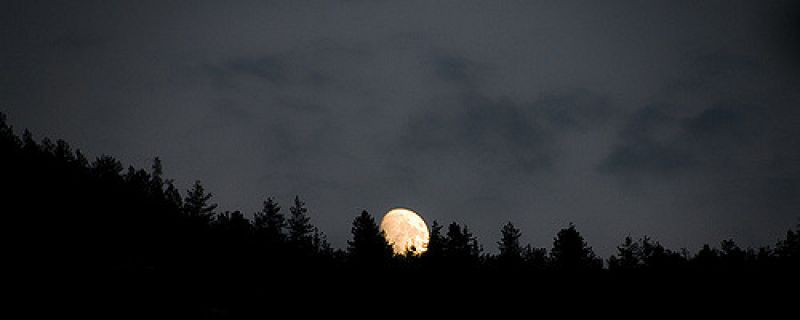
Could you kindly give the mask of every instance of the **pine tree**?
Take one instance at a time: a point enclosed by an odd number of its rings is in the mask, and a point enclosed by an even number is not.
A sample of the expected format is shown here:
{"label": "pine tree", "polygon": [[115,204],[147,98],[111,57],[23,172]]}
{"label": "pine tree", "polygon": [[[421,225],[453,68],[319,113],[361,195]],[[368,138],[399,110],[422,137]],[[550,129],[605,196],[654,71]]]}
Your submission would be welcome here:
{"label": "pine tree", "polygon": [[141,192],[146,194],[149,190],[151,178],[149,174],[145,170],[141,169],[137,169],[132,166],[129,166],[128,170],[124,177],[125,182],[134,190]]}
{"label": "pine tree", "polygon": [[568,228],[560,230],[554,240],[553,248],[551,251],[551,257],[555,267],[559,270],[564,271],[582,271],[602,268],[602,260],[597,259],[592,249],[576,229],[574,224],[570,223]]}
{"label": "pine tree", "polygon": [[287,223],[287,229],[288,233],[287,238],[289,245],[300,254],[308,254],[313,248],[312,240],[314,228],[310,221],[310,219],[307,215],[307,208],[305,208],[305,203],[300,200],[299,196],[296,196],[294,200],[294,205],[290,209],[290,217]]}
{"label": "pine tree", "polygon": [[121,178],[120,174],[123,169],[122,165],[119,161],[112,157],[107,155],[100,155],[92,164],[91,170],[95,177],[107,183],[115,184],[121,182]]}
{"label": "pine tree", "polygon": [[215,216],[214,225],[227,235],[237,237],[245,237],[250,231],[252,226],[250,222],[240,211],[237,210],[232,212],[228,211]]}
{"label": "pine tree", "polygon": [[333,253],[332,249],[326,235],[316,227],[313,227],[312,238],[311,244],[313,249],[313,253],[319,257],[326,258],[331,257]]}
{"label": "pine tree", "polygon": [[700,251],[699,251],[692,260],[693,264],[700,269],[705,270],[710,270],[714,269],[718,267],[719,261],[719,251],[707,244],[704,244]]}
{"label": "pine tree", "polygon": [[776,245],[775,252],[777,258],[788,265],[792,265],[795,266],[800,265],[800,225],[798,225],[795,231],[791,230],[787,230],[785,239],[780,240]]}
{"label": "pine tree", "polygon": [[22,136],[22,141],[23,151],[29,155],[37,154],[40,149],[38,144],[33,137],[32,133],[28,129],[24,129]]}
{"label": "pine tree", "polygon": [[535,248],[530,245],[526,245],[526,246],[523,250],[522,257],[524,264],[529,268],[536,270],[544,270],[548,267],[548,263],[547,250],[544,248]]}
{"label": "pine tree", "polygon": [[164,198],[164,189],[163,170],[162,163],[159,157],[155,157],[153,160],[152,168],[151,166],[152,171],[150,175],[151,177],[149,184],[149,190],[150,194],[159,199]]}
{"label": "pine tree", "polygon": [[281,208],[275,200],[271,197],[268,197],[263,203],[263,207],[261,211],[254,214],[254,226],[257,232],[264,240],[268,242],[268,245],[273,246],[285,240],[284,228],[286,225],[285,217],[280,212]]}
{"label": "pine tree", "polygon": [[63,164],[69,163],[74,161],[75,159],[74,153],[73,153],[69,144],[65,141],[61,139],[58,139],[53,152],[57,160]]}
{"label": "pine tree", "polygon": [[348,240],[348,253],[351,260],[358,264],[379,264],[385,262],[392,254],[392,250],[391,245],[387,242],[383,232],[381,231],[374,218],[364,209],[354,220],[351,228],[352,240]]}
{"label": "pine tree", "polygon": [[639,267],[642,262],[641,259],[642,251],[639,243],[633,240],[631,236],[626,236],[622,244],[617,247],[617,255],[609,258],[609,268],[613,270],[631,270]]}
{"label": "pine tree", "polygon": [[733,239],[729,239],[727,240],[723,240],[720,245],[720,257],[725,268],[736,269],[743,267],[747,256],[747,253],[737,245]]}
{"label": "pine tree", "polygon": [[444,255],[447,260],[455,265],[467,267],[477,263],[479,259],[481,250],[475,238],[466,226],[462,227],[454,222],[448,226],[448,230],[444,242]]}
{"label": "pine tree", "polygon": [[431,225],[431,228],[429,236],[429,240],[427,244],[426,250],[422,256],[422,260],[429,265],[441,262],[441,260],[444,255],[444,249],[445,241],[444,237],[442,233],[442,225],[438,224],[438,221],[434,220]]}
{"label": "pine tree", "polygon": [[82,153],[80,149],[76,149],[75,154],[75,162],[78,167],[83,170],[87,169],[89,166],[88,161],[84,154]]}
{"label": "pine tree", "polygon": [[175,208],[183,208],[183,199],[178,189],[174,185],[172,180],[168,179],[163,183],[167,186],[164,190],[164,197],[167,202]]}
{"label": "pine tree", "polygon": [[520,244],[521,231],[515,227],[510,221],[501,229],[501,239],[498,243],[499,252],[499,259],[504,263],[517,263],[521,261],[522,252],[522,248]]}
{"label": "pine tree", "polygon": [[213,204],[208,201],[214,196],[210,193],[206,193],[200,181],[198,179],[187,193],[185,200],[184,198],[183,210],[184,214],[199,221],[208,222],[213,218],[215,209],[217,208],[217,204]]}
{"label": "pine tree", "polygon": [[0,111],[0,146],[2,146],[4,150],[17,149],[21,146],[21,142],[17,136],[13,133],[13,128],[6,123],[6,115]]}
{"label": "pine tree", "polygon": [[48,155],[48,156],[52,156],[54,154],[55,146],[55,145],[50,138],[46,137],[44,137],[41,142],[40,147],[41,147],[41,151]]}

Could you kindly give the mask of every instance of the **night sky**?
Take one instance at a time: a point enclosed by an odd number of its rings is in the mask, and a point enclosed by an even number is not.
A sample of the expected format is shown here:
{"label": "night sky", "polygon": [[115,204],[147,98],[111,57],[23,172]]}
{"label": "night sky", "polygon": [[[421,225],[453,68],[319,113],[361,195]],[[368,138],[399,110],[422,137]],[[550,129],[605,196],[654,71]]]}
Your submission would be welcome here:
{"label": "night sky", "polygon": [[394,206],[415,209],[428,221],[467,223],[487,251],[495,252],[500,226],[510,220],[523,230],[523,242],[549,248],[556,232],[573,221],[598,253],[607,257],[626,235],[652,237],[668,247],[696,250],[703,244],[733,238],[746,247],[772,244],[799,221],[800,199],[800,5],[791,1],[484,1],[4,1],[0,1],[0,109],[18,132],[28,127],[36,137],[62,138],[91,156],[111,154],[126,164],[148,168],[155,155],[164,160],[165,172],[184,191],[196,178],[203,181],[223,210],[257,211],[266,195],[276,196],[286,212],[295,193],[308,203],[310,217],[336,247],[345,247],[353,218],[364,208],[379,216]]}

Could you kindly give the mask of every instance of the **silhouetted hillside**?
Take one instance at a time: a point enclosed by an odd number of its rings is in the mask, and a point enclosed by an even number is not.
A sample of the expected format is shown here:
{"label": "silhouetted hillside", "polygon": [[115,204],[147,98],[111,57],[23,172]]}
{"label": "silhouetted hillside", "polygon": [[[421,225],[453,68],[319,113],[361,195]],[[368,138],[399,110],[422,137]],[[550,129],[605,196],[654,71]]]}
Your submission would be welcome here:
{"label": "silhouetted hillside", "polygon": [[187,191],[179,191],[165,175],[160,159],[154,158],[151,169],[125,168],[115,157],[104,155],[91,160],[62,140],[35,140],[29,131],[18,137],[0,113],[0,170],[4,225],[11,277],[22,299],[48,305],[39,312],[56,312],[60,301],[67,309],[91,301],[92,308],[130,314],[154,315],[168,312],[183,316],[275,314],[277,301],[301,303],[318,299],[336,301],[346,292],[358,293],[352,297],[390,294],[392,300],[421,290],[430,296],[430,303],[474,295],[516,294],[520,295],[575,294],[570,291],[592,289],[617,294],[644,288],[735,287],[787,285],[796,298],[796,281],[800,263],[800,230],[797,226],[775,245],[755,249],[741,248],[732,240],[723,240],[718,247],[707,245],[697,252],[667,249],[651,238],[624,238],[614,254],[605,261],[597,256],[572,223],[555,235],[551,248],[535,248],[518,242],[522,231],[511,223],[502,226],[498,254],[487,254],[467,226],[454,222],[444,226],[434,220],[427,252],[421,255],[394,255],[374,219],[366,210],[354,216],[351,239],[346,250],[331,248],[323,232],[313,225],[313,215],[298,196],[287,206],[266,194],[262,209],[250,219],[240,211],[222,211],[199,180]]}

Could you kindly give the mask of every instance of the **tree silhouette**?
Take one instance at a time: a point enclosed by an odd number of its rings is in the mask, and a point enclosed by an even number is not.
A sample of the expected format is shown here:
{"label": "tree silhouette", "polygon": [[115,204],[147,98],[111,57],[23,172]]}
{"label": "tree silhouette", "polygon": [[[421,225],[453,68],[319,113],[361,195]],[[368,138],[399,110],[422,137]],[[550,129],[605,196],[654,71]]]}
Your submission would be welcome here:
{"label": "tree silhouette", "polygon": [[187,191],[187,195],[184,201],[183,210],[186,215],[192,219],[204,223],[208,223],[213,219],[214,211],[217,207],[217,204],[209,203],[209,201],[213,195],[205,192],[204,188],[199,180],[196,180],[191,189]]}
{"label": "tree silhouette", "polygon": [[89,167],[89,163],[87,158],[86,157],[81,151],[80,149],[76,149],[75,154],[75,163],[76,167],[78,167],[80,171],[84,171]]}
{"label": "tree silhouette", "polygon": [[791,230],[787,231],[785,239],[779,241],[776,245],[774,252],[777,259],[782,263],[787,266],[797,267],[800,266],[800,224],[798,224],[795,231]]}
{"label": "tree silhouette", "polygon": [[6,115],[0,111],[0,147],[2,147],[2,150],[15,151],[20,147],[22,142],[20,140],[14,133],[12,127],[7,124],[6,119]]}
{"label": "tree silhouette", "polygon": [[576,229],[574,224],[570,223],[568,228],[560,230],[554,240],[551,256],[554,267],[561,271],[584,271],[602,268],[602,261],[597,259],[592,249]]}
{"label": "tree silhouette", "polygon": [[635,270],[661,271],[669,269],[679,269],[685,264],[686,258],[677,253],[663,247],[659,242],[651,240],[647,235],[635,241],[628,235],[621,245],[617,247],[617,254],[608,258],[609,269],[614,271],[627,272]]}
{"label": "tree silhouette", "polygon": [[25,129],[22,136],[22,151],[29,155],[35,154],[40,150],[38,145],[33,137],[32,133],[27,129]]}
{"label": "tree silhouette", "polygon": [[380,265],[386,263],[392,255],[392,248],[385,238],[383,231],[381,231],[374,218],[364,209],[353,221],[351,229],[352,239],[348,241],[348,246],[347,251],[350,258],[356,265]]}
{"label": "tree silhouette", "polygon": [[110,183],[114,183],[118,182],[121,178],[120,173],[123,169],[122,165],[119,161],[112,157],[107,155],[100,155],[92,164],[92,171],[96,176],[97,178],[105,181]]}
{"label": "tree silhouette", "polygon": [[284,229],[286,225],[285,217],[280,212],[281,207],[278,204],[272,197],[268,197],[263,203],[262,210],[254,214],[254,220],[253,224],[257,235],[268,247],[274,248],[284,241],[286,236],[284,232]]}
{"label": "tree silhouette", "polygon": [[145,170],[141,169],[137,169],[130,165],[127,172],[123,178],[129,188],[131,188],[137,192],[143,192],[143,195],[150,195],[151,177]]}
{"label": "tree silhouette", "polygon": [[468,229],[467,226],[462,227],[458,224],[454,222],[448,226],[448,230],[444,242],[444,256],[451,265],[463,267],[474,267],[479,261],[481,249],[476,239]]}
{"label": "tree silhouette", "polygon": [[313,253],[320,258],[327,259],[331,257],[333,253],[333,250],[329,243],[325,234],[314,225],[312,233],[311,242]]}
{"label": "tree silhouette", "polygon": [[737,245],[733,239],[729,239],[727,240],[723,240],[720,244],[720,260],[724,267],[729,270],[732,269],[739,269],[744,268],[748,255],[746,251],[742,249]]}
{"label": "tree silhouette", "polygon": [[293,207],[290,207],[290,217],[287,222],[287,237],[288,243],[292,249],[297,251],[296,253],[303,255],[308,254],[314,249],[313,240],[314,227],[310,222],[310,218],[307,214],[307,208],[305,208],[305,203],[300,200],[299,196],[295,196]]}
{"label": "tree silhouette", "polygon": [[643,265],[648,268],[661,268],[664,264],[669,254],[659,242],[654,242],[647,236],[645,236],[640,239],[638,244],[639,250],[639,256],[638,258]]}
{"label": "tree silhouette", "polygon": [[522,254],[522,259],[525,266],[531,270],[540,271],[547,270],[549,262],[547,255],[547,250],[544,248],[535,248],[529,244],[523,249]]}
{"label": "tree silhouette", "polygon": [[706,271],[714,269],[719,266],[719,251],[707,244],[704,244],[700,251],[696,254],[692,261],[695,266],[696,267],[702,270],[706,270]]}
{"label": "tree silhouette", "polygon": [[617,247],[617,255],[610,257],[608,262],[610,270],[623,270],[628,271],[639,268],[642,262],[641,260],[642,250],[639,243],[633,240],[631,236],[626,236],[622,244]]}
{"label": "tree silhouette", "polygon": [[150,176],[149,190],[152,195],[158,199],[164,199],[164,190],[163,169],[162,162],[159,157],[155,157],[152,164]]}
{"label": "tree silhouette", "polygon": [[520,244],[521,231],[515,227],[511,222],[509,222],[503,226],[501,230],[501,238],[498,242],[499,255],[498,257],[501,263],[508,265],[518,265],[522,260],[523,247]]}
{"label": "tree silhouette", "polygon": [[422,255],[421,260],[424,265],[432,269],[439,268],[444,257],[445,243],[445,239],[442,233],[442,227],[435,219],[431,225],[429,236],[429,239],[425,253]]}
{"label": "tree silhouette", "polygon": [[63,164],[66,164],[75,160],[74,155],[68,143],[62,139],[58,139],[54,148],[53,153],[56,159]]}
{"label": "tree silhouette", "polygon": [[167,202],[175,209],[179,209],[183,207],[183,199],[181,195],[179,190],[175,187],[173,181],[168,179],[163,184],[167,186],[164,189],[164,197]]}
{"label": "tree silhouette", "polygon": [[46,137],[44,137],[41,142],[40,145],[40,149],[48,156],[53,156],[54,152],[55,146],[50,138]]}
{"label": "tree silhouette", "polygon": [[252,226],[249,221],[239,210],[231,212],[226,211],[216,216],[213,223],[223,232],[236,236],[247,236],[251,230]]}

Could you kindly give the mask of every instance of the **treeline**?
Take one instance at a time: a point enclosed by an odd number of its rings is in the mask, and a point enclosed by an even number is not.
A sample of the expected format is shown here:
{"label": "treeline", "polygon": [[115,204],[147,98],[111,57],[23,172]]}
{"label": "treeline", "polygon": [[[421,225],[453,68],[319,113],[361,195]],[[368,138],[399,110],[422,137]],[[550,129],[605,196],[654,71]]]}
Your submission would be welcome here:
{"label": "treeline", "polygon": [[[674,251],[647,237],[636,239],[627,236],[617,248],[617,253],[605,260],[595,254],[575,226],[570,224],[556,234],[551,248],[538,248],[520,243],[521,230],[509,222],[501,228],[501,237],[496,243],[499,254],[487,253],[466,225],[432,223],[428,248],[424,254],[394,255],[372,215],[365,210],[353,218],[352,237],[344,249],[332,248],[322,231],[313,225],[310,212],[300,197],[295,197],[286,209],[272,197],[266,197],[260,210],[249,219],[241,211],[220,211],[210,194],[198,180],[185,193],[178,190],[171,179],[165,178],[161,161],[156,157],[148,170],[124,166],[113,157],[104,154],[90,161],[80,150],[73,150],[67,142],[44,138],[38,143],[27,129],[19,137],[0,112],[0,154],[2,210],[11,264],[27,282],[66,288],[82,276],[94,279],[114,279],[110,282],[96,281],[99,286],[125,286],[149,292],[151,299],[179,294],[181,303],[206,306],[229,306],[247,303],[243,295],[257,295],[270,288],[299,289],[311,279],[323,281],[333,276],[356,277],[391,271],[430,275],[461,273],[510,275],[585,274],[706,273],[710,272],[767,273],[797,270],[800,265],[800,227],[787,231],[785,237],[772,246],[755,249],[740,248],[733,240],[723,240],[717,248],[707,245],[694,254],[684,249]],[[208,292],[233,292],[227,295],[209,295]]]}
{"label": "treeline", "polygon": [[[352,237],[345,250],[332,248],[321,230],[313,225],[306,205],[299,196],[294,198],[287,213],[273,197],[266,197],[262,208],[249,219],[240,211],[221,211],[199,180],[182,194],[171,180],[165,178],[161,161],[155,158],[149,171],[132,167],[125,169],[119,161],[105,154],[90,162],[80,150],[74,150],[63,140],[51,141],[48,137],[37,143],[27,129],[19,138],[7,123],[4,114],[0,114],[0,142],[3,153],[3,185],[6,207],[15,203],[17,210],[8,213],[24,220],[39,219],[43,230],[71,234],[68,238],[118,245],[112,252],[120,255],[111,260],[129,267],[154,268],[166,257],[151,256],[155,249],[180,245],[175,252],[195,252],[189,247],[208,248],[217,247],[227,255],[243,250],[253,255],[278,256],[285,260],[311,260],[337,265],[379,265],[404,264],[418,260],[421,265],[445,264],[449,267],[470,268],[522,268],[534,270],[558,270],[587,271],[604,269],[604,260],[597,256],[573,224],[557,232],[550,250],[520,244],[521,231],[510,222],[501,228],[501,238],[497,242],[498,254],[486,254],[468,227],[454,222],[445,227],[434,220],[431,226],[429,246],[425,254],[393,255],[390,245],[385,241],[374,218],[365,210],[353,219]],[[797,265],[800,248],[800,235],[797,230],[788,230],[784,239],[771,246],[743,250],[732,240],[723,240],[717,248],[706,244],[695,255],[684,249],[673,251],[646,236],[639,239],[626,237],[617,248],[617,253],[605,260],[605,270],[723,269],[727,270]],[[92,248],[92,243],[82,243],[84,247]]]}

